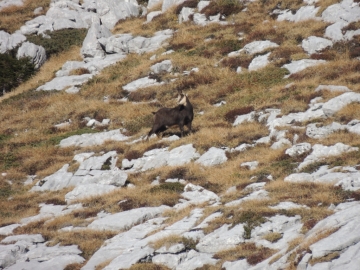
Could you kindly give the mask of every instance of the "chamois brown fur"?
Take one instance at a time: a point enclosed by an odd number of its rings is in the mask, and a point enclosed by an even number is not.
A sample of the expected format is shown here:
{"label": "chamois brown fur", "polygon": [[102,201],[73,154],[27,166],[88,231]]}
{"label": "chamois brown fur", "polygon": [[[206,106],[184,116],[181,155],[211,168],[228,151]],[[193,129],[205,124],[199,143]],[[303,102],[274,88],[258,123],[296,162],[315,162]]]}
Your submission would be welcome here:
{"label": "chamois brown fur", "polygon": [[154,133],[158,135],[159,133],[164,131],[171,126],[178,125],[180,129],[181,133],[181,137],[183,137],[184,129],[184,125],[186,125],[189,131],[192,132],[192,128],[191,127],[193,119],[193,108],[187,96],[179,92],[178,99],[178,106],[171,108],[167,108],[165,107],[160,109],[156,112],[152,112],[155,114],[153,127],[148,134],[148,138]]}

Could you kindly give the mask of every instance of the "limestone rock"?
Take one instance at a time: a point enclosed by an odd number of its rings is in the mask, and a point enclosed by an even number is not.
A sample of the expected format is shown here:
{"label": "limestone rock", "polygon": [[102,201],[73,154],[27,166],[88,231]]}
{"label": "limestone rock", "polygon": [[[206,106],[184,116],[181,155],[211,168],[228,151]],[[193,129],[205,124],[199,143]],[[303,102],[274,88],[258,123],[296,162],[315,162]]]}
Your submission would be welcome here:
{"label": "limestone rock", "polygon": [[291,74],[299,72],[309,67],[310,67],[325,63],[327,61],[323,60],[305,59],[301,59],[303,60],[293,61],[292,63],[283,65],[282,67],[288,69],[290,73]]}
{"label": "limestone rock", "polygon": [[112,29],[119,20],[125,19],[133,16],[135,17],[139,16],[139,8],[136,0],[124,1],[126,0],[99,0],[96,2],[97,8],[97,12],[99,15],[103,24],[109,29]]}
{"label": "limestone rock", "polygon": [[266,53],[268,54],[258,56],[253,59],[249,65],[248,70],[251,71],[255,71],[262,68],[266,67],[269,63],[268,57],[270,56],[270,53]]}
{"label": "limestone rock", "polygon": [[312,54],[320,52],[325,49],[333,46],[333,42],[327,39],[319,37],[314,36],[310,36],[302,41],[302,47],[307,53]]}
{"label": "limestone rock", "polygon": [[59,145],[61,146],[59,147],[66,147],[75,146],[84,147],[102,144],[106,141],[124,141],[128,139],[128,137],[122,134],[120,130],[113,130],[109,131],[89,134],[75,135],[62,140]]}
{"label": "limestone rock", "polygon": [[295,14],[293,14],[291,10],[289,10],[281,11],[280,14],[277,19],[279,21],[285,21],[285,20],[293,22],[299,22],[308,20],[312,19],[316,19],[316,15],[320,7],[317,7],[309,5],[310,6],[304,6],[297,10]]}
{"label": "limestone rock", "polygon": [[300,156],[306,153],[310,152],[311,148],[312,147],[310,143],[299,143],[301,144],[297,144],[289,148],[285,151],[285,153],[292,157]]}
{"label": "limestone rock", "polygon": [[138,208],[113,214],[96,220],[91,223],[87,228],[98,230],[107,230],[118,231],[130,228],[136,224],[142,223],[159,215],[170,207],[166,206],[160,206],[158,207],[148,207]]}
{"label": "limestone rock", "polygon": [[38,69],[46,60],[46,54],[45,49],[41,46],[39,46],[29,42],[24,42],[20,47],[18,50],[17,55],[18,60],[20,58],[29,57],[31,61],[35,66]]}
{"label": "limestone rock", "polygon": [[201,156],[196,162],[204,166],[213,166],[221,164],[227,161],[227,156],[226,158],[225,150],[214,147],[211,147],[208,151]]}
{"label": "limestone rock", "polygon": [[151,71],[156,74],[160,74],[165,72],[167,73],[171,72],[173,67],[172,64],[171,60],[165,60],[152,66],[150,68]]}
{"label": "limestone rock", "polygon": [[69,204],[73,203],[75,201],[84,199],[88,198],[102,195],[113,191],[117,188],[116,187],[112,185],[96,184],[88,184],[84,185],[80,185],[76,186],[73,190],[65,195],[65,201]]}

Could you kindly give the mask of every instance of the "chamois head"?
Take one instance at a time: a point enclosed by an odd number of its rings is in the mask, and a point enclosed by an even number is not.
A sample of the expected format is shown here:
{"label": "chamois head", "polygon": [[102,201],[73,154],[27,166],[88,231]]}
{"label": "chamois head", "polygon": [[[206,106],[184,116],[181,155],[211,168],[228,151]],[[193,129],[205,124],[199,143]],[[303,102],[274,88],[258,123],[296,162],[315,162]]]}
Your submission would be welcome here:
{"label": "chamois head", "polygon": [[179,90],[178,94],[178,98],[177,99],[178,105],[181,105],[186,106],[187,102],[187,95],[185,94],[181,91],[181,93]]}

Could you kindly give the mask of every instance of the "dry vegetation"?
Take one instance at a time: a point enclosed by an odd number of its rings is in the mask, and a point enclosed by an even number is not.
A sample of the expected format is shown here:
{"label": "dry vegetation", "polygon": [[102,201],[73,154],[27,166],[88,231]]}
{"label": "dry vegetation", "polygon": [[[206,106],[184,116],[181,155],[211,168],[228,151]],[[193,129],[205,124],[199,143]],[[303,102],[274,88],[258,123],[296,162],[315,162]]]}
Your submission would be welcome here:
{"label": "dry vegetation", "polygon": [[[234,7],[233,1],[218,0],[204,12],[210,17],[214,8],[227,15],[230,23],[227,27],[215,24],[199,27],[191,23],[177,24],[177,8],[159,16],[151,23],[143,24],[145,18],[134,18],[119,22],[112,33],[131,33],[135,35],[152,36],[155,31],[171,28],[177,31],[166,47],[155,52],[159,58],[149,61],[152,54],[130,55],[123,61],[107,68],[82,87],[78,95],[70,95],[62,92],[38,92],[33,90],[52,78],[66,60],[79,60],[79,47],[74,47],[51,58],[32,78],[4,97],[0,98],[0,172],[7,172],[0,176],[0,227],[18,222],[23,218],[37,214],[39,203],[64,204],[64,196],[68,190],[53,193],[37,194],[27,192],[29,187],[22,185],[27,175],[37,175],[37,180],[53,173],[67,163],[71,163],[74,171],[77,165],[71,162],[75,153],[89,151],[100,152],[114,150],[118,153],[119,160],[140,158],[143,153],[154,148],[167,147],[171,149],[183,144],[192,143],[201,154],[211,147],[235,147],[242,143],[249,143],[268,135],[268,130],[262,123],[247,123],[233,128],[232,123],[237,115],[269,108],[278,108],[285,114],[307,110],[310,99],[321,95],[326,101],[338,93],[323,92],[314,94],[314,89],[320,84],[344,85],[356,92],[360,92],[360,61],[353,58],[359,56],[357,47],[350,43],[338,44],[320,54],[306,57],[331,60],[319,67],[310,68],[284,79],[287,71],[279,67],[292,60],[303,58],[304,53],[299,45],[304,38],[313,35],[323,36],[327,24],[319,21],[308,21],[300,23],[277,22],[269,13],[279,1],[259,1],[247,4],[248,12],[237,13],[243,5]],[[308,232],[318,221],[333,213],[327,208],[331,203],[338,204],[350,198],[360,199],[359,192],[347,192],[324,184],[294,184],[283,182],[284,177],[291,174],[304,157],[294,158],[285,155],[284,150],[270,150],[268,145],[259,145],[245,152],[229,155],[229,161],[222,165],[204,170],[198,165],[193,163],[179,167],[167,167],[129,176],[129,182],[136,185],[136,189],[122,189],[107,196],[81,200],[85,208],[47,223],[40,222],[17,229],[15,233],[41,233],[54,244],[59,243],[63,245],[78,244],[86,260],[113,233],[90,231],[66,233],[56,231],[67,226],[86,226],[89,219],[101,211],[114,213],[144,206],[175,205],[178,201],[183,187],[179,184],[162,183],[168,178],[182,178],[221,195],[231,186],[237,186],[237,192],[222,196],[223,203],[248,195],[242,190],[250,183],[268,181],[265,176],[272,175],[275,181],[266,184],[270,199],[243,203],[241,207],[220,207],[205,211],[205,217],[215,211],[221,211],[224,216],[213,221],[205,232],[209,233],[225,224],[246,224],[248,238],[252,228],[264,222],[266,217],[282,214],[290,216],[300,215],[304,224],[303,233]],[[84,148],[61,148],[57,146],[61,139],[77,134],[102,131],[86,129],[83,120],[84,116],[98,119],[111,118],[109,129],[127,128],[127,135],[137,138],[147,133],[152,125],[152,112],[163,106],[174,106],[177,90],[185,90],[195,108],[194,133],[174,142],[161,143],[153,140],[132,145],[112,141],[100,146]],[[237,74],[235,70],[239,65],[246,69],[254,56],[244,55],[234,58],[226,57],[229,52],[238,50],[248,42],[265,39],[279,43],[279,48],[271,50],[272,64],[262,70]],[[130,94],[122,89],[123,85],[147,75],[150,66],[169,57],[160,54],[169,49],[175,50],[171,57],[175,72],[160,77],[168,83],[161,86],[142,89]],[[47,7],[49,1],[35,1],[27,0],[23,8],[10,7],[0,12],[1,19],[0,28],[12,32],[32,17],[33,5]],[[271,256],[276,251],[257,247],[250,242],[214,255],[223,261],[246,257],[250,264],[255,264]],[[351,104],[326,121],[337,121],[344,124],[353,119],[360,119],[359,104]],[[360,153],[342,155],[340,159],[329,159],[306,170],[311,171],[324,164],[333,166],[344,165],[356,165],[360,163]],[[339,141],[354,146],[360,146],[359,135],[335,133],[319,143],[330,145]],[[285,200],[310,207],[286,211],[274,210],[268,207]],[[189,214],[191,208],[179,212],[167,211],[168,222],[172,223]],[[168,244],[187,241],[178,237],[170,237],[153,244],[157,248]],[[250,171],[238,165],[244,162],[258,160],[262,161],[256,170]],[[281,1],[281,8],[296,9],[303,5],[303,1]],[[73,120],[68,130],[55,130],[54,125],[69,119]],[[149,264],[134,265],[131,269],[166,269],[166,267]],[[300,141],[319,142],[308,138],[299,131],[293,130],[288,133],[290,139],[296,134],[300,135]],[[263,237],[273,243],[282,237],[274,233]],[[152,188],[149,184],[159,175],[161,185]],[[199,72],[185,76],[179,75],[198,66]],[[335,1],[321,1],[317,4],[324,8]],[[132,101],[145,102],[140,104],[119,101],[126,96]],[[178,129],[169,129],[164,135],[178,134]],[[213,107],[218,101],[226,101],[226,106]],[[110,102],[104,106],[103,96],[110,96]],[[76,70],[73,74],[86,74],[89,70]],[[243,33],[243,40],[239,41],[239,32]],[[284,87],[291,82],[295,83],[290,87]]]}

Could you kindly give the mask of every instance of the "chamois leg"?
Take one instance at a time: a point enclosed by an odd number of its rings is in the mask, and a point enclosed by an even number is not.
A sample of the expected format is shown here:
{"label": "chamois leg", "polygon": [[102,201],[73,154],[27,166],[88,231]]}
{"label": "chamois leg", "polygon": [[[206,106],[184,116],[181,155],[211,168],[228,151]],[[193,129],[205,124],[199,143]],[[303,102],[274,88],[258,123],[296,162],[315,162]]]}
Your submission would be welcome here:
{"label": "chamois leg", "polygon": [[179,124],[179,126],[181,133],[181,137],[183,137],[184,129],[184,125],[183,124]]}
{"label": "chamois leg", "polygon": [[187,124],[186,125],[189,131],[189,133],[193,133],[192,128],[192,123],[190,122]]}

